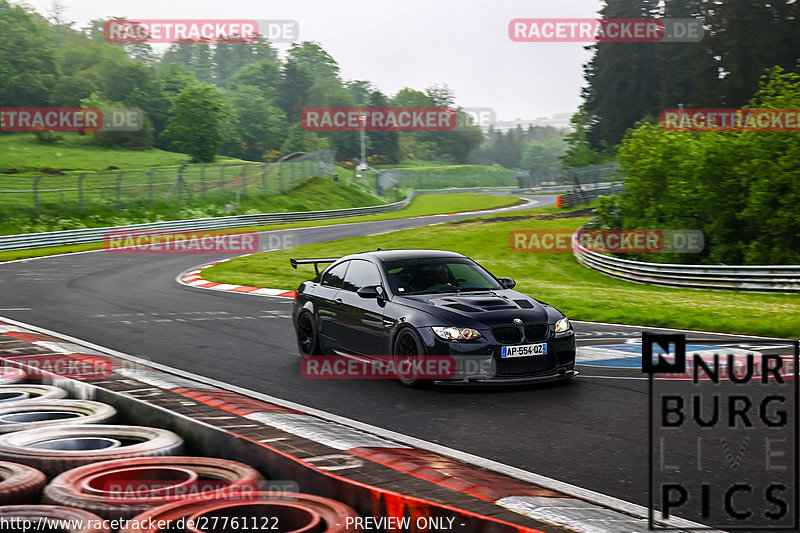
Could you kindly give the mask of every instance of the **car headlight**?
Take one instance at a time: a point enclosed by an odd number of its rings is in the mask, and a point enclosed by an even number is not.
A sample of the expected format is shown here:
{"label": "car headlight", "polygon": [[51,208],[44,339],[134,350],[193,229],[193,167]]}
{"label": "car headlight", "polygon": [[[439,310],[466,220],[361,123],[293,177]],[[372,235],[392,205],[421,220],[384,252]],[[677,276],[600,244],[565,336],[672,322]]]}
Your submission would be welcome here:
{"label": "car headlight", "polygon": [[442,339],[447,341],[458,340],[472,340],[481,337],[480,331],[470,328],[460,328],[453,326],[448,327],[432,327],[432,329],[437,336]]}
{"label": "car headlight", "polygon": [[555,333],[561,333],[567,331],[572,328],[568,318],[565,317],[555,323]]}

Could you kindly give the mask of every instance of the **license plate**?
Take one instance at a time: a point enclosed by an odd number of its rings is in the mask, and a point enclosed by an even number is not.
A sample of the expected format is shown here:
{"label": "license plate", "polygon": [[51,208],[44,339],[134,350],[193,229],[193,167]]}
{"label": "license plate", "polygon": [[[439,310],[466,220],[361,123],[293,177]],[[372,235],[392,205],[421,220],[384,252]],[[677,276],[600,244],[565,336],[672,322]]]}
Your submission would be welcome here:
{"label": "license plate", "polygon": [[543,355],[547,354],[547,343],[543,343],[539,344],[534,344],[514,346],[501,346],[501,358],[525,357],[528,356]]}

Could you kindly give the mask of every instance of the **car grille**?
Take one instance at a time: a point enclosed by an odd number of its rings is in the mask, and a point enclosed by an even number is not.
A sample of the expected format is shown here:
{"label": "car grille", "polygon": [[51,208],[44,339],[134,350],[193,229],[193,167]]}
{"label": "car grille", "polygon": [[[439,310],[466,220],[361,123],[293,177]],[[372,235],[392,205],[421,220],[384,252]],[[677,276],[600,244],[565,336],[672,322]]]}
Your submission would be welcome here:
{"label": "car grille", "polygon": [[491,329],[492,334],[497,341],[504,344],[515,344],[521,342],[522,338],[522,333],[519,327],[497,327]]}
{"label": "car grille", "polygon": [[554,370],[556,366],[556,358],[551,354],[547,354],[528,357],[524,357],[508,359],[499,359],[497,365],[496,376],[516,376],[537,374]]}
{"label": "car grille", "polygon": [[528,342],[535,342],[543,340],[547,337],[548,333],[548,325],[544,324],[540,325],[527,325],[525,328],[525,337]]}

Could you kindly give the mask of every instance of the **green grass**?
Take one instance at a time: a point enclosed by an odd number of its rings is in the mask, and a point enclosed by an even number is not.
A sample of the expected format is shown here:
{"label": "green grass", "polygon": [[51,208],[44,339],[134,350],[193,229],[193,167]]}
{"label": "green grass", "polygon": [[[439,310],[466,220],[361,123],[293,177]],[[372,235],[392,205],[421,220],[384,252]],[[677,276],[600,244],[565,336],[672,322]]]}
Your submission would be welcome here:
{"label": "green grass", "polygon": [[168,220],[204,218],[229,215],[316,210],[371,206],[383,203],[381,199],[359,188],[345,186],[342,182],[337,183],[325,178],[303,179],[285,194],[259,194],[257,188],[254,194],[241,197],[240,205],[230,212],[226,210],[225,203],[235,204],[236,196],[228,190],[226,195],[214,195],[205,200],[197,199],[183,203],[161,201],[153,204],[135,205],[119,211],[113,204],[96,206],[87,212],[58,210],[57,204],[42,210],[42,215],[37,221],[25,218],[0,217],[0,234],[14,234],[134,224]]}
{"label": "green grass", "polygon": [[420,165],[404,168],[399,168],[394,177],[398,179],[401,187],[424,189],[499,186],[516,186],[518,183],[515,172],[498,165],[491,166],[475,165]]}
{"label": "green grass", "polygon": [[[408,207],[402,210],[374,215],[367,215],[355,217],[347,217],[325,220],[238,228],[238,231],[266,231],[278,229],[289,229],[305,227],[313,227],[345,223],[403,218],[461,211],[496,208],[516,204],[518,199],[511,197],[482,196],[464,193],[435,194],[416,197]],[[0,252],[0,262],[89,250],[102,249],[103,243],[93,243],[89,244],[51,247],[26,250]],[[297,201],[299,195],[306,196],[313,193],[316,202],[321,198],[325,199],[325,205],[319,209],[335,209],[328,202],[328,190],[320,190],[315,187],[290,192],[286,196],[286,201]]]}
{"label": "green grass", "polygon": [[[204,278],[218,282],[279,288],[296,288],[302,281],[313,277],[313,270],[301,267],[297,271],[288,267],[289,257],[314,257],[337,256],[378,248],[440,248],[460,252],[478,261],[499,277],[513,277],[517,282],[517,289],[556,306],[573,319],[796,338],[800,333],[800,295],[787,293],[773,294],[750,292],[677,289],[630,283],[608,277],[578,264],[571,254],[541,254],[512,252],[508,246],[508,235],[514,229],[574,229],[590,219],[585,217],[566,218],[553,220],[521,219],[490,222],[499,216],[491,215],[465,223],[454,223],[375,236],[351,238],[255,255],[226,262],[204,271]],[[513,214],[547,215],[557,212],[556,208],[541,208]]]}
{"label": "green grass", "polygon": [[169,166],[189,163],[189,155],[157,150],[133,150],[117,148],[105,148],[92,145],[90,135],[80,135],[76,133],[60,133],[64,142],[53,144],[40,143],[33,133],[0,134],[0,173],[15,168],[21,173],[38,171],[42,169],[68,169],[72,171],[88,172],[105,170],[112,165],[124,169],[138,169],[156,166]]}

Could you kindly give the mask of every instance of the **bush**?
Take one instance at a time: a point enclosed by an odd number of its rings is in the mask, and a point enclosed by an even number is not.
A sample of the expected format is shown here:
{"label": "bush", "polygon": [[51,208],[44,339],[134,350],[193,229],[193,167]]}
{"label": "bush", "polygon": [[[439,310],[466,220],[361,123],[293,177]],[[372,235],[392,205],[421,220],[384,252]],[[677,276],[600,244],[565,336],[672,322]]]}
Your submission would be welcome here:
{"label": "bush", "polygon": [[[605,202],[599,213],[602,223],[610,227],[682,229],[700,229],[705,233],[706,249],[702,254],[654,258],[648,260],[669,259],[674,261],[737,264],[800,264],[800,211],[796,207],[800,201],[800,144],[795,133],[742,132],[738,133],[696,133],[666,132],[651,124],[640,124],[636,129],[629,131],[620,148],[619,160],[627,175],[624,192],[613,206]],[[800,76],[776,68],[765,77],[760,90],[749,105],[754,108],[800,108]]]}

